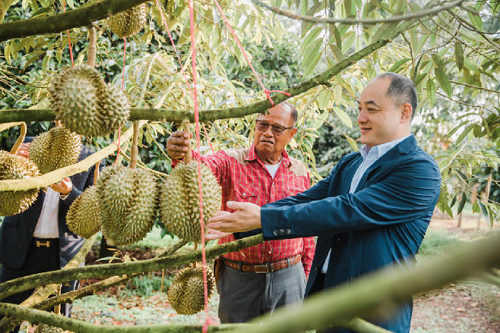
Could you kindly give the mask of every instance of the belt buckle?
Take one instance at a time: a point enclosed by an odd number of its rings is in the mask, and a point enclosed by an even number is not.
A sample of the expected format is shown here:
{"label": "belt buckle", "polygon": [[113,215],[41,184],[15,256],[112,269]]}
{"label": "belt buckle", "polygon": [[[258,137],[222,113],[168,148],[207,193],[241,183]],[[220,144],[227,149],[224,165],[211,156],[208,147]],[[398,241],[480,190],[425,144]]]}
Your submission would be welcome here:
{"label": "belt buckle", "polygon": [[52,243],[48,240],[44,242],[45,241],[42,241],[36,240],[36,247],[41,247],[46,246],[44,247],[50,248],[50,243]]}
{"label": "belt buckle", "polygon": [[254,265],[254,271],[259,274],[273,272],[271,264],[267,263],[268,264]]}

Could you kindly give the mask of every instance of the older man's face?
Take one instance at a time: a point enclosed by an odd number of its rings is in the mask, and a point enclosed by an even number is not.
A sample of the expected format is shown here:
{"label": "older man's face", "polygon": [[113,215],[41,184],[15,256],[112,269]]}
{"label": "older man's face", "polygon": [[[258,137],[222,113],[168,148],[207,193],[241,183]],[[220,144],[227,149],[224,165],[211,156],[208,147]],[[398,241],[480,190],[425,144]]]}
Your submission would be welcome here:
{"label": "older man's face", "polygon": [[[256,125],[254,136],[254,145],[260,159],[267,164],[274,164],[278,162],[282,152],[285,148],[286,144],[291,140],[297,131],[297,128],[288,128],[294,126],[293,120],[291,116],[291,110],[286,104],[281,106],[281,104],[269,109],[270,113],[265,115],[259,115]],[[273,129],[272,125],[276,127]]]}

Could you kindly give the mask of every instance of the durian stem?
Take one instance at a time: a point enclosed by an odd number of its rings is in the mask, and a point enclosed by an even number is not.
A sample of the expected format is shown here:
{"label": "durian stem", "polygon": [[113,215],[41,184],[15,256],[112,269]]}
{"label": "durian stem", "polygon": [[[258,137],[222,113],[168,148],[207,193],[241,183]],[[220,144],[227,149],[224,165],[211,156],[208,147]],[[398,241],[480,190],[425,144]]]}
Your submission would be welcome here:
{"label": "durian stem", "polygon": [[96,37],[96,30],[93,24],[88,25],[88,32],[89,44],[88,53],[87,64],[91,67],[95,67],[96,57],[97,48],[96,47],[97,38]]}
{"label": "durian stem", "polygon": [[139,121],[138,123],[137,121],[133,123],[133,140],[131,148],[131,155],[130,168],[135,169],[137,165],[138,155],[138,147],[139,127]]}
{"label": "durian stem", "polygon": [[[191,162],[192,160],[191,144],[188,145],[188,150],[184,158],[184,162],[187,164]],[[192,133],[190,131],[190,122],[188,119],[184,119],[182,123],[183,131],[188,133],[188,134]]]}
{"label": "durian stem", "polygon": [[21,131],[19,136],[15,143],[10,152],[15,155],[18,151],[21,145],[24,141],[27,131],[27,126],[25,122],[24,122],[22,123],[21,124]]}
{"label": "durian stem", "polygon": [[[195,241],[194,246],[194,251],[197,251],[198,245]],[[193,268],[196,268],[197,266],[197,262],[195,262],[197,261],[193,262]]]}
{"label": "durian stem", "polygon": [[[60,315],[61,313],[61,304],[58,304],[56,307],[55,305],[54,312],[56,315]],[[56,296],[60,296],[61,295],[61,291],[62,285],[60,285],[59,284],[58,289],[56,293]]]}
{"label": "durian stem", "polygon": [[99,177],[100,169],[99,171],[100,162],[97,162],[95,165],[94,176],[93,185],[95,185]]}

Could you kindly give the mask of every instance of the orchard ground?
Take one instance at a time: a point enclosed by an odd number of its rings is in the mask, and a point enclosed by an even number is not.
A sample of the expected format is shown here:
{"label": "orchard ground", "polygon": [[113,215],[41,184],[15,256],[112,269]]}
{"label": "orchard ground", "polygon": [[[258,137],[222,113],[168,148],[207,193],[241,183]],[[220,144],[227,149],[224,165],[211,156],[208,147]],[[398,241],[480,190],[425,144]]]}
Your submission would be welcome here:
{"label": "orchard ground", "polygon": [[[414,310],[411,333],[491,333],[500,332],[500,288],[475,279],[469,279],[456,282],[439,289],[414,296]],[[73,309],[73,318],[103,325],[143,325],[164,323],[179,324],[203,324],[206,316],[204,311],[192,316],[177,315],[169,303],[165,291],[169,286],[175,271],[166,271],[163,280],[163,287],[161,272],[155,272],[132,280],[125,284],[111,288],[98,294],[75,301]],[[478,215],[466,210],[462,219],[462,226],[458,228],[458,220],[450,218],[438,212],[434,216],[417,258],[417,264],[433,258],[456,248],[463,242],[479,239],[498,229],[497,222],[491,229],[482,216],[478,224]],[[161,239],[159,230],[155,230],[133,248],[126,248],[119,256],[126,254],[138,259],[149,259],[173,241],[168,235]],[[209,302],[209,315],[212,322],[218,323],[217,312],[219,298],[216,292]],[[97,256],[98,246],[94,248],[88,259],[92,262]],[[21,332],[33,332],[34,328],[28,328],[25,323]],[[184,248],[179,251],[189,251],[189,248]]]}

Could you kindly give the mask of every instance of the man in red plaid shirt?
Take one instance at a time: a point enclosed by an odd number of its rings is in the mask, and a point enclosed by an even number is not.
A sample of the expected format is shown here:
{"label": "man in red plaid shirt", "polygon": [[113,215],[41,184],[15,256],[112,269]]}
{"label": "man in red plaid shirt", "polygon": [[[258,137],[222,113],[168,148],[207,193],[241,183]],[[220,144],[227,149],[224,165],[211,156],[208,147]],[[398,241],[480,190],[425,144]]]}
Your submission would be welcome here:
{"label": "man in red plaid shirt", "polygon": [[[226,205],[227,201],[251,202],[261,206],[304,191],[310,187],[310,178],[306,167],[296,159],[289,157],[285,150],[287,144],[298,131],[294,126],[297,120],[297,110],[288,103],[282,103],[270,109],[267,115],[261,114],[256,121],[256,126],[253,145],[247,149],[232,149],[220,151],[213,155],[201,156],[193,151],[193,158],[199,158],[212,169],[222,188],[222,210],[229,211]],[[302,301],[305,293],[306,280],[309,274],[315,249],[315,242],[313,237],[266,241],[258,245],[225,255],[221,259],[224,269],[217,283],[217,287],[220,295],[219,316],[222,323],[234,323],[245,322],[264,313],[271,312],[277,307]],[[190,142],[188,132],[176,131],[167,139],[167,153],[175,160],[183,159]],[[225,243],[257,233],[253,231],[245,233],[236,233],[220,239],[219,244]]]}

